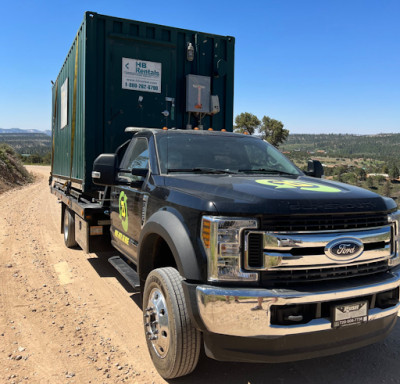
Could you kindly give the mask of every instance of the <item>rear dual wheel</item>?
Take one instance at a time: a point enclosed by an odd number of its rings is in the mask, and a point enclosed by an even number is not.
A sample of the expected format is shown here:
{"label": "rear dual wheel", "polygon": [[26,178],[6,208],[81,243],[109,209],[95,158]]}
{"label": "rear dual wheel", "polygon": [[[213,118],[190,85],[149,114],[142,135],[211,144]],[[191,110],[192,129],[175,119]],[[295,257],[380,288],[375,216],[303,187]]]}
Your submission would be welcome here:
{"label": "rear dual wheel", "polygon": [[176,269],[169,267],[153,270],[146,279],[143,298],[144,329],[148,348],[154,365],[161,376],[166,379],[171,379],[186,375],[192,372],[198,363],[201,343],[201,333],[193,327],[187,310],[182,287],[182,278]]}
{"label": "rear dual wheel", "polygon": [[65,207],[64,216],[63,227],[64,237],[64,241],[65,245],[69,248],[76,247],[77,243],[75,239],[75,221],[74,212],[69,209],[70,208]]}

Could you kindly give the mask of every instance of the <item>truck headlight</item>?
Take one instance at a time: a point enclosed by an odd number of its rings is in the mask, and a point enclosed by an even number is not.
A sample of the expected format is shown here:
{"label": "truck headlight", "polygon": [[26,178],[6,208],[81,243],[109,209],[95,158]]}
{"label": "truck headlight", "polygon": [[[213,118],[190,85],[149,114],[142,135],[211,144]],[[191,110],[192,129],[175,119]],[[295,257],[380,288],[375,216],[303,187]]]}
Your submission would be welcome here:
{"label": "truck headlight", "polygon": [[400,210],[397,211],[389,215],[389,222],[394,224],[393,225],[393,235],[394,255],[389,261],[389,265],[392,266],[396,266],[400,264],[400,214]]}
{"label": "truck headlight", "polygon": [[242,271],[241,266],[241,232],[245,229],[253,229],[258,227],[257,220],[245,218],[234,218],[214,216],[203,216],[201,226],[201,239],[207,255],[208,263],[208,281],[258,281],[259,277],[259,273],[250,273]]}

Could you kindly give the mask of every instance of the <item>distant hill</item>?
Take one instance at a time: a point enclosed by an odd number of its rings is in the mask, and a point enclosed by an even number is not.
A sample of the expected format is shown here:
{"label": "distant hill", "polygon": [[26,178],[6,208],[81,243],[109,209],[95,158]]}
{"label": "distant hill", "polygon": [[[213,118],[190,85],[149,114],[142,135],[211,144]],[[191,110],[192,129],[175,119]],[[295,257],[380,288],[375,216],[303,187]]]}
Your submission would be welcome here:
{"label": "distant hill", "polygon": [[49,130],[42,131],[34,129],[28,129],[12,128],[6,129],[8,128],[0,128],[0,134],[21,133],[27,133],[25,134],[34,133],[41,133],[51,136],[51,131]]}
{"label": "distant hill", "polygon": [[290,134],[286,142],[278,147],[282,151],[286,151],[290,152],[294,151],[316,153],[323,151],[328,155],[332,157],[368,157],[376,159],[387,160],[394,159],[398,160],[400,157],[400,134],[357,135],[345,134]]}
{"label": "distant hill", "polygon": [[[362,157],[366,157],[385,161],[393,159],[400,160],[400,133],[398,134],[359,135],[345,134],[289,134],[287,141],[278,148],[282,151],[295,152],[306,152],[318,154],[323,152],[332,157],[350,157],[355,158]],[[43,155],[51,151],[51,131],[25,130],[17,128],[5,129],[0,127],[0,143],[5,143],[11,145],[19,154],[36,154]]]}
{"label": "distant hill", "polygon": [[44,155],[51,151],[51,147],[52,143],[51,138],[52,137],[39,131],[41,133],[33,133],[22,131],[25,133],[10,133],[8,129],[6,133],[0,133],[0,144],[7,144],[13,148],[17,153],[22,154],[33,154]]}

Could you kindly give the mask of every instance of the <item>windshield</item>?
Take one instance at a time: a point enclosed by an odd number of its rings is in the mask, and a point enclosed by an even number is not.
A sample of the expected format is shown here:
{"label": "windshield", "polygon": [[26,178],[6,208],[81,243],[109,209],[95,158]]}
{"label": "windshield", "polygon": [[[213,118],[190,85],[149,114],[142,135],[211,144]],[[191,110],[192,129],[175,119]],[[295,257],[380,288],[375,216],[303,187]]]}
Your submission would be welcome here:
{"label": "windshield", "polygon": [[198,173],[251,173],[274,174],[281,173],[299,176],[299,170],[283,155],[271,145],[258,138],[248,136],[214,135],[186,133],[173,133],[157,136],[157,143],[161,173],[181,172]]}

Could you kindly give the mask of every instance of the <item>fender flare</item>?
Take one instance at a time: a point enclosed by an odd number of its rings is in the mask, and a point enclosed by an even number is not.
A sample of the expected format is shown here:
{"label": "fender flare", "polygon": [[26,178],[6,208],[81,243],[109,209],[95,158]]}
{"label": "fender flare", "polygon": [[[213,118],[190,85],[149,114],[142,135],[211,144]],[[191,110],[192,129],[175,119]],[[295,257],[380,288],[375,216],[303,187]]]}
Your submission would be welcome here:
{"label": "fender flare", "polygon": [[141,232],[139,240],[138,251],[138,270],[140,277],[144,271],[141,266],[147,264],[141,260],[145,257],[146,251],[146,238],[150,235],[158,234],[167,244],[171,251],[179,272],[186,280],[201,281],[202,279],[201,269],[186,227],[180,219],[175,214],[170,211],[162,210],[155,213],[148,219]]}

